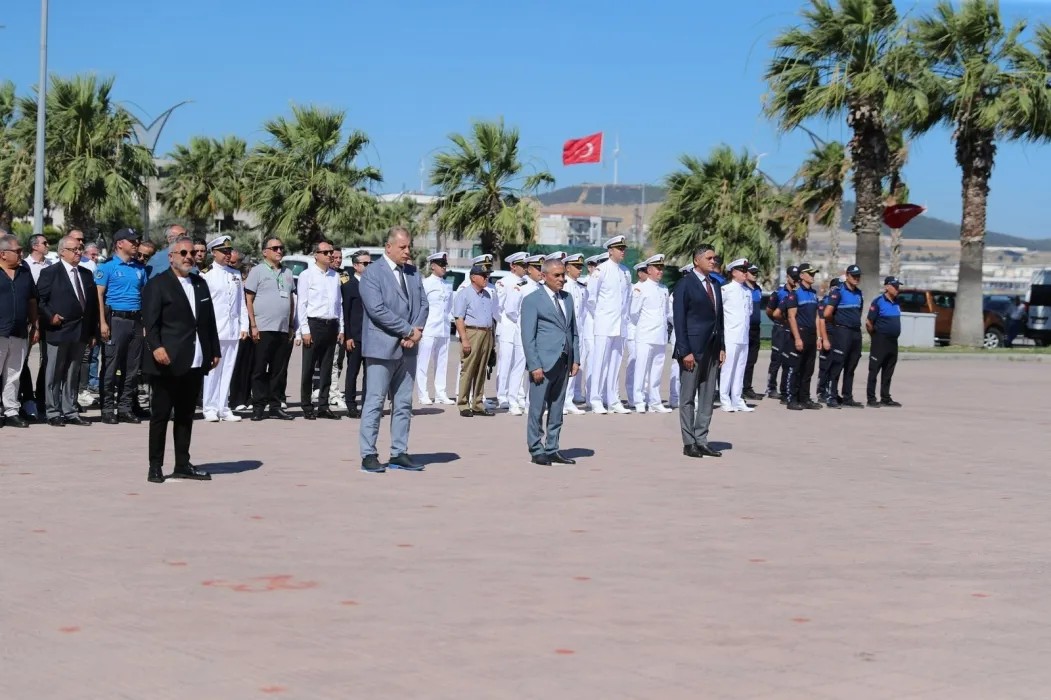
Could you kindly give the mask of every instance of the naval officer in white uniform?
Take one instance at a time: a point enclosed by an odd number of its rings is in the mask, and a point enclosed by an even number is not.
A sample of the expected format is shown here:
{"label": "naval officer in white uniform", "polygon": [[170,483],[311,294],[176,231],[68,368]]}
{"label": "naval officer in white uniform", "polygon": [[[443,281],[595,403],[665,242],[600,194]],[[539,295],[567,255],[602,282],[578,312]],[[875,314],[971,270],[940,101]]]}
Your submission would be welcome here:
{"label": "naval officer in white uniform", "polygon": [[635,324],[635,362],[633,383],[634,394],[631,398],[639,414],[649,411],[666,414],[671,410],[663,406],[660,391],[668,339],[668,325],[671,318],[671,307],[669,303],[669,291],[661,282],[664,266],[664,255],[658,254],[649,258],[643,263],[646,267],[646,279],[633,288],[630,310],[630,314]]}
{"label": "naval officer in white uniform", "polygon": [[[584,306],[586,291],[586,287],[579,279],[583,269],[584,261],[582,254],[567,255],[563,260],[566,276],[563,291],[568,293],[572,297],[574,308],[574,316],[578,339],[582,339],[579,345],[583,346],[584,328]],[[585,371],[578,371],[570,380],[568,398],[564,403],[563,414],[582,414],[585,412],[575,405],[579,403],[585,403],[584,380]],[[586,367],[581,360],[581,368]]]}
{"label": "naval officer in white uniform", "polygon": [[499,408],[516,409],[516,415],[522,409],[517,404],[517,394],[513,397],[509,397],[508,389],[513,377],[520,377],[524,375],[525,367],[525,359],[518,322],[518,316],[523,296],[523,289],[530,283],[526,273],[525,259],[528,253],[518,252],[507,257],[506,261],[510,266],[511,274],[496,282],[495,287],[500,309],[497,331],[498,338],[497,349],[497,404]]}
{"label": "naval officer in white uniform", "polygon": [[604,414],[608,412],[623,414],[631,413],[619,401],[619,379],[621,367],[626,319],[629,309],[631,289],[630,273],[622,263],[626,253],[625,237],[621,234],[606,241],[605,246],[609,254],[609,259],[602,263],[588,279],[588,306],[594,315],[594,347],[591,374],[592,384],[592,409],[595,413]]}
{"label": "naval officer in white uniform", "polygon": [[228,407],[231,380],[237,356],[239,341],[247,337],[249,329],[249,323],[241,275],[239,271],[229,266],[230,257],[233,250],[230,236],[224,235],[211,240],[207,246],[213,256],[214,262],[208,271],[199,276],[207,283],[216,322],[220,347],[220,360],[218,366],[204,377],[202,402],[204,419],[210,422],[223,421],[236,422],[242,419]]}
{"label": "naval officer in white uniform", "polygon": [[[428,315],[419,346],[416,373],[416,380],[419,403],[423,405],[442,404],[451,405],[456,403],[447,394],[448,348],[449,350],[453,294],[452,282],[445,278],[448,265],[448,253],[438,252],[427,257],[431,274],[422,282],[428,305]],[[428,390],[429,385],[428,376],[432,360],[434,364],[434,380],[435,398],[431,400]]]}
{"label": "naval officer in white uniform", "polygon": [[748,260],[741,258],[730,263],[731,280],[721,288],[722,294],[726,359],[721,369],[720,380],[720,398],[721,410],[725,412],[750,412],[755,410],[746,404],[742,397],[743,382],[748,353],[750,322],[753,302],[751,289],[746,286]]}
{"label": "naval officer in white uniform", "polygon": [[[633,406],[635,399],[634,379],[636,363],[635,346],[635,323],[630,312],[630,299],[629,301],[629,311],[625,325],[624,353],[627,359],[625,370],[625,384],[628,406]],[[632,294],[647,279],[647,266],[645,261],[640,261],[633,268],[638,280],[632,286]]]}

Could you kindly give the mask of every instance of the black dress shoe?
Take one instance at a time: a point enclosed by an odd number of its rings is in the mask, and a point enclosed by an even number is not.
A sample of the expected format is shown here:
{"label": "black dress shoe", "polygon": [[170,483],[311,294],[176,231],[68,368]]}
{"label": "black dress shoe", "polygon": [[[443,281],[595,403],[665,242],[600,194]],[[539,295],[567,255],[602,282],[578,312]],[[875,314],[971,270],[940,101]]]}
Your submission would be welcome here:
{"label": "black dress shoe", "polygon": [[266,418],[264,409],[260,407],[254,409],[250,420],[254,422],[258,422],[263,420]]}
{"label": "black dress shoe", "polygon": [[902,404],[888,397],[884,399],[880,402],[881,406],[886,407],[902,407]]}
{"label": "black dress shoe", "polygon": [[495,415],[495,413],[488,409],[484,409],[481,411],[472,411],[473,416],[480,416],[491,417]]}
{"label": "black dress shoe", "polygon": [[132,414],[138,418],[142,420],[147,420],[152,416],[149,410],[137,407],[133,409]]}
{"label": "black dress shoe", "polygon": [[361,411],[356,407],[348,407],[348,417],[352,419],[361,419]]}
{"label": "black dress shoe", "polygon": [[471,409],[464,409],[459,412],[462,417],[471,417],[475,414],[474,413]]}
{"label": "black dress shoe", "polygon": [[804,410],[804,406],[797,402],[792,402],[787,404],[788,410],[799,411]]}
{"label": "black dress shoe", "polygon": [[704,454],[699,449],[697,445],[686,445],[683,449],[684,456],[695,458],[703,458]]}
{"label": "black dress shoe", "polygon": [[698,445],[697,448],[700,453],[704,456],[717,458],[722,456],[722,452],[715,450],[708,445]]}
{"label": "black dress shoe", "polygon": [[66,425],[80,426],[81,427],[91,426],[91,423],[78,415],[70,418],[63,418]]}
{"label": "black dress shoe", "polygon": [[5,423],[8,427],[23,428],[29,428],[29,422],[19,416],[7,416],[5,419]]}
{"label": "black dress shoe", "polygon": [[873,399],[868,399],[866,403],[867,407],[872,408],[879,408],[880,404],[877,400]]}
{"label": "black dress shoe", "polygon": [[426,468],[422,465],[418,465],[413,462],[411,456],[406,453],[391,457],[388,464],[388,469],[395,469],[418,472]]}
{"label": "black dress shoe", "polygon": [[370,455],[363,458],[361,470],[368,473],[373,473],[377,474],[386,472],[386,467],[381,463],[379,461],[377,455]]}
{"label": "black dress shoe", "polygon": [[303,413],[303,418],[306,420],[316,420],[317,417],[315,413],[312,409],[305,409]]}
{"label": "black dress shoe", "polygon": [[275,419],[289,421],[294,420],[294,417],[286,412],[285,410],[279,407],[275,407],[270,409],[269,414],[270,417]]}
{"label": "black dress shoe", "polygon": [[337,415],[328,408],[323,408],[317,411],[317,418],[322,419],[336,420],[340,420],[341,416]]}
{"label": "black dress shoe", "polygon": [[544,466],[552,466],[552,460],[546,455],[540,454],[542,455],[536,455],[531,458],[531,463]]}
{"label": "black dress shoe", "polygon": [[559,452],[556,452],[547,455],[551,463],[555,464],[559,464],[570,465],[576,464],[575,460],[565,457]]}
{"label": "black dress shoe", "polygon": [[763,395],[756,392],[751,389],[743,390],[742,397],[751,400],[761,400],[765,397]]}
{"label": "black dress shoe", "polygon": [[54,427],[65,427],[65,420],[61,417],[47,418],[47,425]]}
{"label": "black dress shoe", "polygon": [[842,400],[841,405],[848,408],[864,408],[864,405],[857,401],[851,398]]}
{"label": "black dress shoe", "polygon": [[148,482],[155,483],[162,483],[166,480],[163,474],[162,467],[156,467],[150,466],[148,473]]}
{"label": "black dress shoe", "polygon": [[805,409],[810,410],[819,410],[823,407],[821,404],[812,400],[808,399],[807,401],[802,404]]}
{"label": "black dress shoe", "polygon": [[780,399],[781,397],[780,393],[775,390],[771,390],[767,392],[766,397],[776,400]]}
{"label": "black dress shoe", "polygon": [[142,420],[137,416],[131,413],[126,413],[122,412],[117,414],[117,421],[121,423],[136,424],[141,424]]}
{"label": "black dress shoe", "polygon": [[211,475],[207,472],[197,468],[193,464],[189,464],[184,467],[176,467],[169,478],[187,479],[194,480],[211,480]]}
{"label": "black dress shoe", "polygon": [[115,425],[120,422],[115,414],[108,413],[103,413],[101,420],[103,424],[111,425]]}
{"label": "black dress shoe", "polygon": [[833,397],[833,398],[828,399],[826,406],[831,409],[841,409],[842,405],[840,401]]}

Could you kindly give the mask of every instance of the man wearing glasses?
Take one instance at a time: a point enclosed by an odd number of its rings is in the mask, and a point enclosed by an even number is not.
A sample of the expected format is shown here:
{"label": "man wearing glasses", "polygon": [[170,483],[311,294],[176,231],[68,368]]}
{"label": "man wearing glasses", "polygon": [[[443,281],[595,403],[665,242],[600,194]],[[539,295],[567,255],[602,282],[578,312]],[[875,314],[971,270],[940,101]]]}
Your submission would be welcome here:
{"label": "man wearing glasses", "polygon": [[[344,323],[339,275],[331,267],[334,251],[332,244],[324,239],[314,245],[315,265],[307,267],[300,275],[297,284],[297,335],[301,337],[303,346],[303,356],[301,380],[301,403],[305,419],[312,420],[319,418],[338,420],[339,416],[329,409],[332,365],[336,343],[343,343]],[[318,407],[316,411],[312,403],[312,381],[315,368],[320,371],[319,384]]]}
{"label": "man wearing glasses", "polygon": [[367,375],[361,370],[364,365],[364,358],[362,352],[362,337],[364,313],[360,293],[360,282],[363,272],[371,263],[371,257],[366,251],[358,250],[351,255],[351,262],[355,273],[341,284],[342,305],[344,320],[344,339],[346,351],[345,388],[345,403],[350,418],[360,418],[361,414],[357,399],[357,380],[360,372],[362,377],[362,388],[360,394],[363,402],[367,387]]}
{"label": "man wearing glasses", "polygon": [[[47,354],[45,348],[44,327],[40,327],[41,339],[39,345],[40,352],[36,382],[34,383],[29,367],[29,357],[31,349],[27,350],[20,379],[20,400],[23,418],[32,419],[43,418],[45,403],[45,380],[47,369]],[[41,234],[33,234],[29,240],[30,251],[24,260],[33,276],[34,284],[38,282],[42,271],[51,266],[51,261],[47,259],[48,245],[46,237]]]}
{"label": "man wearing glasses", "polygon": [[165,271],[170,267],[169,256],[170,248],[174,241],[187,234],[183,226],[173,225],[166,229],[165,236],[167,247],[159,251],[150,257],[145,264],[148,279],[152,279],[157,275]]}
{"label": "man wearing glasses", "polygon": [[28,427],[28,423],[18,415],[20,406],[18,397],[20,376],[28,348],[39,340],[37,312],[37,292],[30,269],[22,262],[22,249],[16,237],[0,229],[0,377],[4,415],[0,420],[0,428],[4,425],[23,428]]}
{"label": "man wearing glasses", "polygon": [[203,418],[209,422],[237,422],[241,420],[229,407],[230,387],[237,356],[239,342],[248,336],[249,322],[240,272],[229,265],[233,250],[231,236],[223,235],[211,240],[206,247],[212,252],[214,262],[208,270],[200,275],[207,285],[215,317],[221,358],[218,366],[203,378]]}
{"label": "man wearing glasses", "polygon": [[262,421],[269,406],[269,417],[281,420],[294,419],[281,406],[293,338],[294,298],[294,279],[291,271],[281,267],[284,249],[280,238],[270,237],[263,244],[264,262],[252,268],[245,283],[246,301],[250,338],[256,343],[252,373],[253,421]]}
{"label": "man wearing glasses", "polygon": [[[141,308],[142,291],[146,281],[146,269],[136,260],[140,240],[139,233],[125,227],[114,235],[114,257],[98,267],[95,276],[100,314],[100,335],[103,342],[101,388],[102,422],[106,424],[129,423],[138,424],[142,421],[133,411],[138,389],[138,375],[142,359],[143,331]],[[117,380],[118,369],[122,379]]]}
{"label": "man wearing glasses", "polygon": [[623,349],[623,339],[630,302],[631,288],[630,274],[622,262],[626,253],[625,236],[619,235],[606,241],[605,246],[609,254],[609,259],[602,263],[588,279],[587,305],[594,318],[594,344],[591,374],[592,392],[591,403],[593,412],[599,414],[613,413],[622,414],[631,413],[619,402],[619,380]]}

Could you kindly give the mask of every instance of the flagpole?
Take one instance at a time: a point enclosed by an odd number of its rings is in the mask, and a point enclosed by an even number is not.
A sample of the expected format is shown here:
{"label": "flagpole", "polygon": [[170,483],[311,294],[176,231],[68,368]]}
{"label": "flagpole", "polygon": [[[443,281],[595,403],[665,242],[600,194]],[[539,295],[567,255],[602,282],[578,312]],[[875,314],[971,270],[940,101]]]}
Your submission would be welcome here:
{"label": "flagpole", "polygon": [[600,212],[599,239],[602,240],[605,234],[604,227],[605,190],[605,173],[606,163],[604,157],[604,142],[603,147],[600,151],[600,162],[602,169],[602,176],[600,200]]}
{"label": "flagpole", "polygon": [[613,185],[618,186],[618,172],[619,144],[619,134],[615,136],[615,148],[613,152]]}

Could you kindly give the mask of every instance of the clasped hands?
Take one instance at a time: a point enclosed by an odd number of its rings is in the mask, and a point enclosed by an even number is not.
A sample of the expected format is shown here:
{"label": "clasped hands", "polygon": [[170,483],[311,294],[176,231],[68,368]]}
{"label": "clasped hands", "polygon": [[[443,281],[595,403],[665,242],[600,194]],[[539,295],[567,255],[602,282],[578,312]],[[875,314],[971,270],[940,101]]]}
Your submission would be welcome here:
{"label": "clasped hands", "polygon": [[422,338],[422,329],[418,328],[413,328],[412,332],[407,338],[403,338],[400,342],[401,348],[408,349],[414,347]]}

